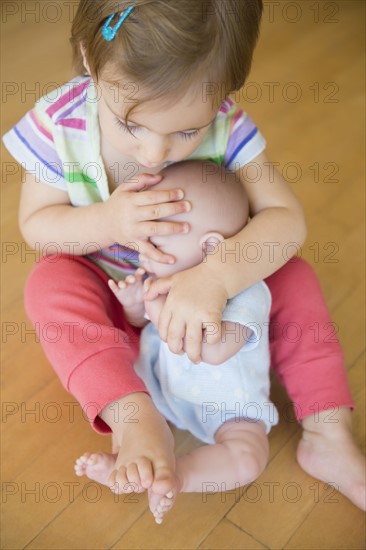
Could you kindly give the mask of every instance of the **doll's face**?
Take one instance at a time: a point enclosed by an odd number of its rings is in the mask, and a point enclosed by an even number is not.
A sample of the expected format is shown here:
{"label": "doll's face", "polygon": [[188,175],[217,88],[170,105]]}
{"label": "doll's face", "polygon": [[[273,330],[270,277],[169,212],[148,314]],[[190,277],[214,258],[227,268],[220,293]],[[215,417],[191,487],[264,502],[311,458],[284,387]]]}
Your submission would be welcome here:
{"label": "doll's face", "polygon": [[177,261],[173,264],[164,264],[148,258],[141,254],[139,260],[142,267],[149,273],[158,278],[167,277],[176,273],[192,267],[202,262],[204,255],[204,250],[195,232],[191,233],[154,237],[149,240],[164,253],[174,256]]}

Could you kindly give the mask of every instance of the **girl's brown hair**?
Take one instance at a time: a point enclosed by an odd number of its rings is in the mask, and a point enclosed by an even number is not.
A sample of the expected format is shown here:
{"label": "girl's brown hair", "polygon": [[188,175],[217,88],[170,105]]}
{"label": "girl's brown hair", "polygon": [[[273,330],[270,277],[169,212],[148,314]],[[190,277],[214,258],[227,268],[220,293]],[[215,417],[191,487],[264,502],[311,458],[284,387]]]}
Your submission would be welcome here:
{"label": "girl's brown hair", "polygon": [[[253,52],[257,41],[263,7],[262,0],[135,0],[81,0],[73,22],[71,40],[75,70],[80,74],[86,73],[79,47],[84,46],[92,77],[98,80],[103,74],[103,79],[126,90],[138,91],[139,100],[129,97],[132,107],[127,113],[126,120],[133,109],[144,102],[159,100],[170,106],[180,99],[193,87],[202,86],[203,102],[209,97],[218,107],[228,94],[238,90],[243,86],[251,68]],[[119,15],[133,3],[135,7],[118,31],[114,40],[107,42],[101,34],[102,25],[111,14],[117,13],[110,25],[115,26]]]}

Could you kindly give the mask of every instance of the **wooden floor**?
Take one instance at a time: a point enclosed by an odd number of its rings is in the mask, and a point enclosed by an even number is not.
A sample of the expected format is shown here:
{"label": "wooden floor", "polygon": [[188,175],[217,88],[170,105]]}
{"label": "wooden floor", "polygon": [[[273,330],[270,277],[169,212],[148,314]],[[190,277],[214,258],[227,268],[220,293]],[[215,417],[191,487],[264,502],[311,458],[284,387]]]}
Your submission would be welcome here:
{"label": "wooden floor", "polygon": [[[273,397],[282,411],[281,422],[270,434],[270,463],[260,479],[247,492],[217,495],[184,494],[162,527],[155,525],[148,510],[146,496],[116,498],[108,490],[74,476],[73,460],[85,450],[110,449],[110,438],[99,436],[91,430],[74,401],[62,388],[36,340],[23,309],[23,285],[36,256],[23,243],[16,223],[21,171],[3,148],[2,197],[2,294],[3,312],[2,395],[3,401],[2,464],[3,498],[2,549],[63,549],[108,548],[119,549],[231,549],[235,548],[338,549],[364,548],[364,515],[343,497],[304,473],[296,463],[295,449],[300,436],[300,428],[293,419],[285,392],[273,381]],[[364,307],[364,114],[364,27],[365,5],[363,1],[302,2],[267,2],[261,41],[247,88],[240,95],[241,103],[254,119],[268,140],[269,155],[290,180],[305,207],[309,226],[309,236],[301,254],[313,264],[319,276],[344,348],[349,378],[357,406],[354,416],[354,433],[361,447],[365,450]],[[38,97],[71,77],[68,37],[71,7],[69,2],[42,2],[4,2],[2,33],[2,134],[12,126],[33,104]],[[176,433],[177,451],[181,453],[197,444],[186,432]],[[32,4],[35,14],[26,11]]]}

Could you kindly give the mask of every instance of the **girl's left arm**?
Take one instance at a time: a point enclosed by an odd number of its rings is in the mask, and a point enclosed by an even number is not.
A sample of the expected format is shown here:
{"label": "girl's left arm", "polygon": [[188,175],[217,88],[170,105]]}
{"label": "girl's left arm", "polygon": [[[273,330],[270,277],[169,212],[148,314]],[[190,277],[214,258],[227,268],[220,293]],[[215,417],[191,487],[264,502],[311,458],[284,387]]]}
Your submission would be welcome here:
{"label": "girl's left arm", "polygon": [[[266,154],[262,153],[250,163],[236,172],[246,191],[249,200],[251,220],[238,234],[223,241],[213,258],[207,257],[207,263],[211,262],[218,267],[219,259],[222,263],[221,268],[231,277],[226,282],[226,288],[230,298],[260,280],[264,279],[276,271],[295,255],[306,239],[307,231],[304,212],[301,204],[286,181],[269,160]],[[254,165],[252,170],[249,165]]]}
{"label": "girl's left arm", "polygon": [[251,221],[236,235],[225,240],[209,253],[202,263],[194,267],[153,283],[145,297],[146,300],[153,299],[160,294],[168,294],[164,307],[160,315],[158,327],[160,337],[167,342],[171,351],[178,353],[185,341],[185,350],[192,362],[200,361],[203,333],[205,329],[207,342],[216,343],[221,340],[221,315],[228,299],[275,272],[286,263],[304,243],[306,236],[306,225],[302,206],[282,176],[274,169],[264,152],[252,161],[253,167],[260,176],[250,181],[251,168],[247,165],[236,172],[247,192],[250,205]]}

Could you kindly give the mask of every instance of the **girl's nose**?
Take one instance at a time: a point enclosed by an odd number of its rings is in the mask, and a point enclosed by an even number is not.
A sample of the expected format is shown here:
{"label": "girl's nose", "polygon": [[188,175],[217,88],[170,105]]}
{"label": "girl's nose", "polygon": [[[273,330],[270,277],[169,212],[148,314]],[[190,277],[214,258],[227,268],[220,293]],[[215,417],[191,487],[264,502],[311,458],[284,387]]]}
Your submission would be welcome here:
{"label": "girl's nose", "polygon": [[167,143],[165,139],[157,136],[151,136],[151,139],[145,142],[146,147],[141,151],[141,155],[145,162],[145,165],[149,165],[151,167],[158,166],[162,164],[167,160],[168,156],[168,150]]}
{"label": "girl's nose", "polygon": [[165,152],[161,152],[153,154],[151,152],[147,155],[144,155],[144,161],[142,162],[143,166],[147,167],[152,169],[162,165],[165,162],[166,156]]}

